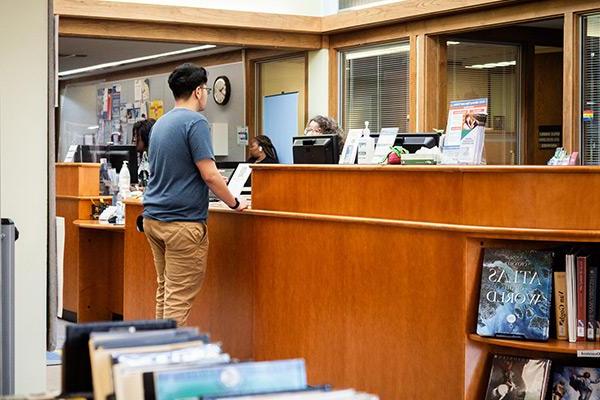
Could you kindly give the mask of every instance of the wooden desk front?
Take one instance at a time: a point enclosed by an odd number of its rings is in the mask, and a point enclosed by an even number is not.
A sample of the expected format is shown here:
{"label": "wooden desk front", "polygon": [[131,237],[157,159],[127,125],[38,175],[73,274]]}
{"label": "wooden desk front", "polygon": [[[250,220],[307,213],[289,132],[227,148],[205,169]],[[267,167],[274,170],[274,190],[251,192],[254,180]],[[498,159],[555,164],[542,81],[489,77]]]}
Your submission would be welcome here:
{"label": "wooden desk front", "polygon": [[[497,168],[493,167],[414,167],[258,166],[253,173],[253,210],[239,214],[223,209],[211,209],[209,221],[210,248],[208,273],[201,294],[195,302],[189,323],[209,332],[235,357],[263,360],[296,357],[306,358],[310,383],[331,383],[338,387],[350,386],[381,395],[381,399],[481,399],[487,380],[490,352],[503,349],[469,339],[476,321],[481,246],[517,243],[522,240],[553,241],[600,241],[598,222],[588,216],[598,214],[600,173],[598,168],[546,167]],[[144,236],[135,231],[133,221],[141,211],[140,204],[128,204],[125,238],[124,318],[152,318],[155,284],[152,257]]]}
{"label": "wooden desk front", "polygon": [[106,320],[121,319],[123,315],[123,281],[124,259],[123,253],[124,243],[124,226],[106,224],[88,220],[77,220],[73,223],[79,230],[78,255],[78,271],[75,291],[78,299],[76,311],[79,322],[105,321]]}

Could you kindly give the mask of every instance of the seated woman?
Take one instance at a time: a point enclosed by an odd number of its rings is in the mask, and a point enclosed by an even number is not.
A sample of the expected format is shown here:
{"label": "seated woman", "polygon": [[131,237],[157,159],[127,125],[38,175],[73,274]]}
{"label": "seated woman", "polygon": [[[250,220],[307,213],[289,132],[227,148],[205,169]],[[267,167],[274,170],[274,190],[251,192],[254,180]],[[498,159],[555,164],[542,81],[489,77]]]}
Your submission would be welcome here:
{"label": "seated woman", "polygon": [[249,148],[250,158],[246,161],[249,163],[279,163],[277,152],[273,144],[268,136],[263,135],[259,135],[249,140]]}
{"label": "seated woman", "polygon": [[309,136],[320,135],[336,135],[338,144],[338,150],[341,154],[344,144],[345,138],[343,130],[339,127],[337,123],[334,119],[321,115],[317,115],[310,120],[305,130],[305,135]]}
{"label": "seated woman", "polygon": [[150,140],[150,134],[152,127],[156,121],[153,119],[147,119],[145,120],[137,121],[133,126],[132,130],[133,136],[133,142],[136,146],[136,150],[140,155],[148,151]]}
{"label": "seated woman", "polygon": [[152,127],[156,121],[153,119],[148,119],[146,120],[139,121],[134,124],[132,129],[133,135],[133,142],[136,146],[136,149],[138,153],[138,182],[141,187],[146,187],[149,176],[148,150],[149,148],[151,131]]}

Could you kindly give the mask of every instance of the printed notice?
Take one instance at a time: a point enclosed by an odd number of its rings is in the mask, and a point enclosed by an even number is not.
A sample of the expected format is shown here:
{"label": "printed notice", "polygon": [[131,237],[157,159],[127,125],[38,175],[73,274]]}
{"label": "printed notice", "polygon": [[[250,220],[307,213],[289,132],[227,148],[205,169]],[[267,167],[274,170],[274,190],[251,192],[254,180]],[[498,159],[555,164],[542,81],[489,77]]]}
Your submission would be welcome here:
{"label": "printed notice", "polygon": [[251,172],[250,163],[239,163],[233,175],[229,180],[228,187],[233,196],[236,197],[240,196],[246,182],[250,176]]}

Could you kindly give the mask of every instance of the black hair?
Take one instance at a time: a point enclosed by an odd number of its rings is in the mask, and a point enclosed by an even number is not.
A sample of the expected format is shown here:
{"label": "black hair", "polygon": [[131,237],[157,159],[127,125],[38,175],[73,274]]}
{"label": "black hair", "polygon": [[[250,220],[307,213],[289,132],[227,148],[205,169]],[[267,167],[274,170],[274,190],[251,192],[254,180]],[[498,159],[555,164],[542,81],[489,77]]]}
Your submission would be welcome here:
{"label": "black hair", "polygon": [[168,82],[170,88],[176,100],[181,99],[185,100],[189,98],[194,90],[199,86],[207,83],[208,79],[207,71],[203,68],[191,63],[186,63],[179,66],[169,75]]}
{"label": "black hair", "polygon": [[136,141],[142,140],[145,145],[147,151],[149,147],[150,141],[151,130],[156,120],[150,118],[145,120],[138,121],[133,125],[132,130],[133,136]]}
{"label": "black hair", "polygon": [[253,138],[253,139],[257,141],[258,145],[261,146],[266,155],[267,156],[276,161],[279,162],[276,149],[275,148],[271,140],[268,136],[264,135],[258,135]]}

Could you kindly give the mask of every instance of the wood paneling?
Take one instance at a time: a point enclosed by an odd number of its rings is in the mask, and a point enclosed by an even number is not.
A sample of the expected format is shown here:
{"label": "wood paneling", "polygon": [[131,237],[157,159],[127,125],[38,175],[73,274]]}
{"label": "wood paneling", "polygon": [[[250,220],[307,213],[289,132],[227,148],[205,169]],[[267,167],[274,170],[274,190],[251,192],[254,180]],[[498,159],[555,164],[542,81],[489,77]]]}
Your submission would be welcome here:
{"label": "wood paneling", "polygon": [[424,83],[424,107],[423,111],[424,115],[424,124],[420,126],[423,131],[430,132],[434,129],[445,129],[446,121],[448,112],[447,99],[447,47],[444,41],[438,36],[433,37],[429,36],[424,36],[425,45],[424,54],[425,58],[424,73],[422,75]]}
{"label": "wood paneling", "polygon": [[[379,218],[459,223],[461,216],[461,196],[459,191],[461,180],[460,174],[445,174],[434,170],[417,174],[398,168],[375,167],[371,170],[367,169],[346,169],[341,166],[331,166],[324,170],[305,168],[277,168],[267,171],[260,169],[253,170],[253,184],[264,189],[253,193],[252,201],[253,207],[263,210],[283,211],[335,215],[344,215]],[[292,188],[286,183],[294,181]],[[390,207],[381,207],[385,203]]]}
{"label": "wood paneling", "polygon": [[[378,394],[383,399],[456,399],[461,397],[462,381],[456,377],[463,368],[464,350],[464,314],[457,313],[462,307],[464,288],[460,239],[451,234],[388,229],[375,225],[348,224],[255,217],[254,223],[261,228],[255,231],[256,256],[255,357],[260,360],[294,357],[306,358],[309,382],[313,384],[327,382],[337,387],[353,387]],[[407,360],[418,360],[419,365],[444,365],[443,369],[424,378],[422,369]],[[279,237],[294,237],[295,241],[273,240]],[[438,282],[450,283],[442,290]],[[386,244],[393,244],[389,250],[382,250]],[[440,261],[439,254],[445,254],[445,259]],[[419,248],[417,253],[407,248]]]}
{"label": "wood paneling", "polygon": [[99,186],[99,164],[89,163],[59,163],[55,165],[56,177],[56,216],[65,218],[65,239],[64,244],[65,248],[63,264],[63,308],[72,312],[77,312],[79,305],[78,283],[79,275],[79,230],[72,222],[78,219],[91,219],[91,209],[93,201],[97,201],[101,198],[109,202],[107,197],[98,196]]}
{"label": "wood paneling", "polygon": [[341,77],[339,73],[340,68],[339,67],[339,54],[337,50],[331,47],[329,50],[329,75],[328,73],[329,81],[329,96],[328,107],[329,117],[339,121],[338,123],[342,122],[338,120],[339,116],[338,107],[339,109],[339,85],[342,84]]}
{"label": "wood paneling", "polygon": [[530,158],[527,163],[539,165],[546,164],[548,160],[552,157],[554,150],[550,149],[548,150],[540,149],[537,138],[537,132],[542,125],[553,125],[562,126],[563,108],[563,55],[561,51],[556,53],[544,53],[535,55],[535,69],[534,73],[535,77],[535,122],[528,141]]}
{"label": "wood paneling", "polygon": [[[210,333],[213,340],[222,342],[225,350],[235,357],[246,359],[253,358],[252,347],[253,294],[254,290],[253,281],[255,263],[252,225],[246,216],[223,213],[211,213],[209,220],[209,255],[208,268],[202,288],[192,307],[188,322],[189,326],[197,326],[202,330]],[[124,294],[124,319],[141,319],[154,317],[156,278],[152,254],[144,234],[135,230],[135,219],[144,211],[140,203],[129,202],[126,207]]]}
{"label": "wood paneling", "polygon": [[[380,6],[372,7],[360,10],[349,10],[334,15],[323,17],[322,28],[323,33],[331,33],[338,31],[351,29],[371,27],[385,23],[396,22],[404,22],[418,18],[431,17],[438,17],[442,14],[446,14],[459,12],[464,13],[471,11],[477,8],[490,8],[515,2],[508,0],[460,0],[440,2],[433,0],[406,0],[401,2]],[[521,0],[523,4],[525,1]]]}
{"label": "wood paneling", "polygon": [[100,164],[92,163],[57,163],[55,168],[56,174],[56,194],[59,196],[98,196],[99,192],[99,172]]}
{"label": "wood paneling", "polygon": [[156,23],[170,23],[180,25],[202,25],[208,27],[220,27],[237,29],[242,28],[249,30],[256,29],[290,32],[302,32],[321,33],[321,19],[317,17],[266,13],[248,12],[209,8],[170,6],[147,4],[120,3],[111,1],[93,0],[54,0],[54,13],[63,17],[75,17],[88,19],[109,20],[121,20],[142,21]]}
{"label": "wood paneling", "polygon": [[[210,244],[208,273],[201,293],[195,302],[189,323],[212,333],[234,356],[264,360],[297,357],[306,358],[310,384],[330,383],[338,387],[353,387],[378,394],[383,399],[481,399],[487,383],[491,353],[522,352],[531,356],[573,354],[574,348],[566,343],[529,344],[481,339],[473,336],[477,317],[482,247],[530,247],[533,239],[542,247],[557,241],[600,241],[600,229],[582,221],[599,212],[590,201],[599,185],[600,170],[590,167],[438,167],[266,165],[254,167],[252,209],[239,214],[224,208],[211,207],[209,220]],[[127,203],[125,242],[125,285],[124,308],[126,318],[152,318],[153,313],[155,282],[152,258],[144,235],[135,231],[132,224],[142,209],[137,201]],[[435,368],[436,374],[423,373]]]}
{"label": "wood paneling", "polygon": [[123,231],[92,229],[79,227],[79,245],[78,304],[77,314],[79,322],[110,320],[116,315],[123,315],[123,251],[124,235]]}
{"label": "wood paneling", "polygon": [[63,36],[86,37],[137,40],[178,42],[183,43],[203,43],[223,45],[239,45],[261,47],[276,47],[286,49],[321,49],[321,34],[316,34],[285,32],[277,32],[239,28],[213,27],[174,24],[170,23],[160,24],[152,22],[111,20],[60,17],[59,34]]}
{"label": "wood paneling", "polygon": [[580,45],[578,23],[578,16],[573,12],[566,12],[564,20],[564,42],[563,51],[564,53],[563,66],[563,145],[568,152],[579,151],[580,147],[580,117],[581,113],[580,102],[580,66],[579,59]]}

